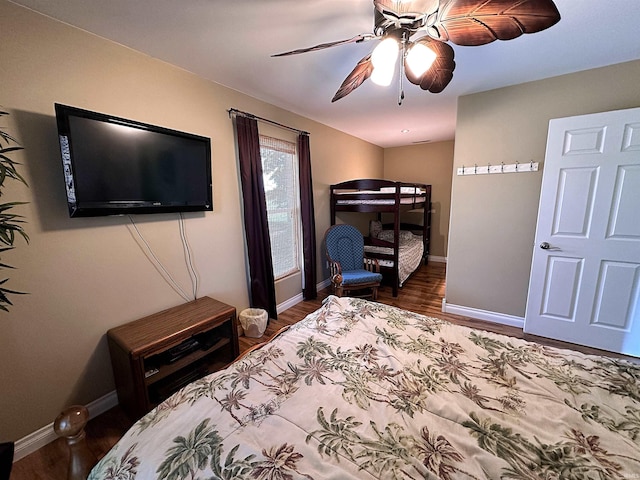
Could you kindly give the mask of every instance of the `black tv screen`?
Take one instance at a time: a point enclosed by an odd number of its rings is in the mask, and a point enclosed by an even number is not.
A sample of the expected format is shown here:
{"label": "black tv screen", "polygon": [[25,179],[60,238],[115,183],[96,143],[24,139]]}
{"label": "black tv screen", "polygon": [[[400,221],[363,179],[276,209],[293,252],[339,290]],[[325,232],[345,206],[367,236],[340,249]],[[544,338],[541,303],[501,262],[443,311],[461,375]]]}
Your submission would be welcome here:
{"label": "black tv screen", "polygon": [[199,211],[212,211],[211,147],[209,138],[55,103],[55,108],[70,217]]}

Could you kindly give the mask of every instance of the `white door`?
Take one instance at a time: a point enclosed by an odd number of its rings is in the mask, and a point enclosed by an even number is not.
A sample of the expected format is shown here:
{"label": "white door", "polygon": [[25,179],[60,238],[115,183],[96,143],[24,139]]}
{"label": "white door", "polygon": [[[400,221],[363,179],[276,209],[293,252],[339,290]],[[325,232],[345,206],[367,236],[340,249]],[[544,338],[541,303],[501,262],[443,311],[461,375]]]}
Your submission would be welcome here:
{"label": "white door", "polygon": [[640,357],[640,108],[550,120],[524,331],[528,333]]}

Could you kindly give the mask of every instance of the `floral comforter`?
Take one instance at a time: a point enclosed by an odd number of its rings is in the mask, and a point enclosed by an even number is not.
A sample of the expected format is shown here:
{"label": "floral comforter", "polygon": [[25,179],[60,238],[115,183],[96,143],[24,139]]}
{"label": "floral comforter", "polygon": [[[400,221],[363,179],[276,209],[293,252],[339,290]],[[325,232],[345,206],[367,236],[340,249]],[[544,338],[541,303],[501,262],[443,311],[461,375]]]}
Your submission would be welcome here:
{"label": "floral comforter", "polygon": [[640,366],[623,361],[560,350],[460,326],[369,301],[330,296],[322,307],[273,341],[224,370],[190,384],[137,422],[91,472],[90,479],[261,479],[268,480],[319,479],[623,479],[640,478]]}

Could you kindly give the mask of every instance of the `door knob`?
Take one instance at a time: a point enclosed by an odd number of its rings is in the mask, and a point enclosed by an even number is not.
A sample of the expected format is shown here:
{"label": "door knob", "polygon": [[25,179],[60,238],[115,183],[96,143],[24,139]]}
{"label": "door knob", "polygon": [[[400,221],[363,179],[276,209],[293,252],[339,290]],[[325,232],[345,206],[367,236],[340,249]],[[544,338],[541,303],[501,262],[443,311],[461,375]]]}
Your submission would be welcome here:
{"label": "door knob", "polygon": [[542,242],[539,246],[541,247],[539,248],[546,250],[550,249],[551,246],[550,245],[548,242]]}

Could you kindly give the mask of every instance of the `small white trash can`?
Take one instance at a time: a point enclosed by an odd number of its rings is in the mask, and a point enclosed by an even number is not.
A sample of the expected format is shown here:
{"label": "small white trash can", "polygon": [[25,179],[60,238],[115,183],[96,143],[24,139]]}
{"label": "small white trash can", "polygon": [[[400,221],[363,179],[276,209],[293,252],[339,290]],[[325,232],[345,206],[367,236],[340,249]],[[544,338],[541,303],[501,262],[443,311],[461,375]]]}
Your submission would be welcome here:
{"label": "small white trash can", "polygon": [[267,311],[263,309],[254,308],[250,308],[242,311],[239,316],[239,320],[244,332],[245,336],[255,338],[261,337],[266,329],[268,317]]}

